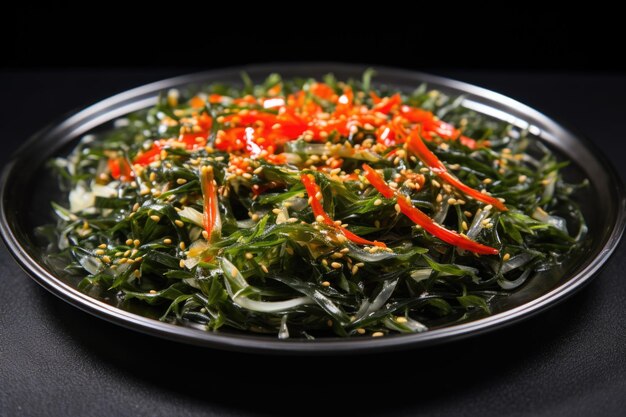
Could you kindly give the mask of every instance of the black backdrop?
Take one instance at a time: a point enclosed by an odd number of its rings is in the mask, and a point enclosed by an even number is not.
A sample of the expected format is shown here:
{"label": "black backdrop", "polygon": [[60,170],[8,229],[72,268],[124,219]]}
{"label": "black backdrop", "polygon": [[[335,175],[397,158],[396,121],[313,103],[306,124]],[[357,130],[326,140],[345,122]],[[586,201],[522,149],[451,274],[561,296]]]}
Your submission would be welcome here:
{"label": "black backdrop", "polygon": [[408,6],[397,2],[388,5],[383,2],[347,5],[295,2],[285,4],[265,2],[251,5],[196,2],[170,5],[91,2],[80,5],[65,5],[63,1],[41,6],[9,4],[0,13],[2,47],[0,61],[5,68],[128,67],[196,67],[209,68],[263,62],[298,61],[331,61],[374,64],[425,70],[448,68],[516,70],[625,71],[626,65],[621,58],[624,35],[619,13],[609,8],[570,6],[549,11],[530,2],[512,1],[490,6],[471,4],[459,6],[440,2],[436,7],[419,1]]}

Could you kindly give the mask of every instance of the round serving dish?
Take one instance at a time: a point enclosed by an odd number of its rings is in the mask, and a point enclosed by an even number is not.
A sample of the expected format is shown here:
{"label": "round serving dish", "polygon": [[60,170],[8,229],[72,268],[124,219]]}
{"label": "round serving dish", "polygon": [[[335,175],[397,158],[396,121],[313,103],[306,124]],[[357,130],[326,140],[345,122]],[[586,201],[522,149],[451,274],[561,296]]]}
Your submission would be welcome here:
{"label": "round serving dish", "polygon": [[448,341],[496,329],[528,317],[556,304],[589,282],[606,262],[618,243],[626,222],[626,201],[622,184],[611,165],[591,143],[533,109],[502,95],[464,83],[432,75],[378,67],[375,81],[403,89],[413,89],[423,83],[451,95],[463,95],[465,107],[529,131],[573,164],[564,171],[566,178],[574,180],[589,179],[589,186],[580,192],[578,199],[589,223],[589,240],[582,254],[556,270],[552,270],[532,280],[521,289],[492,306],[493,315],[473,321],[431,330],[425,333],[389,336],[384,338],[328,338],[313,340],[279,340],[270,336],[260,336],[224,331],[210,332],[163,322],[115,307],[110,300],[80,292],[73,283],[54,273],[43,261],[43,251],[34,234],[35,227],[50,221],[49,202],[56,193],[54,179],[47,175],[45,164],[49,158],[67,152],[80,137],[108,124],[117,118],[155,104],[159,91],[172,88],[216,82],[239,83],[241,71],[245,71],[257,82],[272,72],[279,72],[284,78],[303,77],[319,77],[332,71],[339,79],[361,76],[366,66],[329,64],[279,64],[219,70],[183,76],[157,82],[122,93],[93,105],[41,131],[22,146],[3,170],[0,186],[0,230],[8,248],[19,263],[37,282],[62,299],[90,313],[125,327],[153,335],[183,342],[219,348],[246,351],[301,354],[334,354],[395,349],[421,346]]}

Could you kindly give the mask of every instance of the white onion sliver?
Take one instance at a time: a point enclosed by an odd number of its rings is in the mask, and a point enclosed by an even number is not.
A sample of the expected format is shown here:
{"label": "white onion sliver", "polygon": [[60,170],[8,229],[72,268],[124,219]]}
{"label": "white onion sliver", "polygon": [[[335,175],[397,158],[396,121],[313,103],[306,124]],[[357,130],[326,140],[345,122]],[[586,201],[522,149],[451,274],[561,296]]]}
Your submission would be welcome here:
{"label": "white onion sliver", "polygon": [[526,252],[521,254],[514,256],[504,263],[500,271],[503,274],[507,273],[526,264],[531,260],[537,255]]}
{"label": "white onion sliver", "polygon": [[516,288],[522,285],[527,279],[531,272],[531,270],[529,269],[525,271],[515,280],[511,281],[504,279],[498,279],[498,283],[500,287],[506,290],[511,290]]}
{"label": "white onion sliver", "polygon": [[189,206],[187,206],[178,213],[179,217],[186,219],[191,222],[199,226],[203,226],[203,214],[193,208]]}

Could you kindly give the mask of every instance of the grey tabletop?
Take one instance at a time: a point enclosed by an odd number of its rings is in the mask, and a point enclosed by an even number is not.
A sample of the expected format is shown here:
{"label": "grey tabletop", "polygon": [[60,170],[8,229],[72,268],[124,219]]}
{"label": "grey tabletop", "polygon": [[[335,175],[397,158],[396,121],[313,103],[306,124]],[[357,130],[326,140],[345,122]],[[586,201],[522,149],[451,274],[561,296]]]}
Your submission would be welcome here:
{"label": "grey tabletop", "polygon": [[[579,293],[554,308],[517,325],[485,335],[437,347],[386,354],[346,357],[306,358],[256,356],[187,346],[128,331],[83,313],[43,290],[20,269],[3,246],[0,250],[0,416],[27,415],[197,416],[313,415],[334,414],[402,416],[415,415],[454,416],[492,415],[575,416],[592,415],[615,416],[626,414],[626,262],[623,242],[602,273]],[[603,149],[622,177],[626,178],[624,118],[626,114],[626,75],[590,74],[442,71],[438,73],[496,90],[532,106],[583,133]],[[0,72],[0,126],[2,150],[0,160],[3,164],[28,136],[65,113],[125,89],[186,71],[174,69],[148,70],[88,70]]]}

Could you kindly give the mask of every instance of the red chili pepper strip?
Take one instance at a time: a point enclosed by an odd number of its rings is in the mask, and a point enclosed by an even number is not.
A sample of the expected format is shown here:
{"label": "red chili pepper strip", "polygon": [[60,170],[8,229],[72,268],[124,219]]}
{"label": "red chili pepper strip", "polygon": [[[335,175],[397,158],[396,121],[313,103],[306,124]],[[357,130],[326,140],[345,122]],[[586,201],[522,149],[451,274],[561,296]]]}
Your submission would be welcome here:
{"label": "red chili pepper strip", "polygon": [[158,142],[154,142],[154,143],[150,149],[139,154],[135,158],[133,162],[134,164],[138,164],[144,166],[148,165],[156,160],[161,151],[162,147]]}
{"label": "red chili pepper strip", "polygon": [[201,185],[204,201],[203,226],[208,235],[207,240],[210,240],[213,232],[217,229],[217,224],[219,221],[216,186],[214,179],[212,166],[203,166],[201,169]]}
{"label": "red chili pepper strip", "polygon": [[479,201],[492,205],[501,211],[507,211],[506,207],[499,199],[484,194],[466,185],[453,175],[449,173],[444,165],[433,152],[431,152],[422,140],[415,129],[409,136],[407,143],[409,149],[427,166],[439,177],[443,180],[467,195]]}
{"label": "red chili pepper strip", "polygon": [[368,164],[363,164],[363,168],[365,172],[365,176],[368,180],[384,197],[389,198],[395,197],[402,213],[429,233],[443,241],[449,244],[478,254],[487,255],[495,255],[499,253],[498,249],[481,244],[465,236],[445,228],[436,222],[406,200],[405,196],[394,190],[386,184],[382,177],[372,168]]}
{"label": "red chili pepper strip", "polygon": [[325,211],[320,200],[316,196],[320,190],[313,177],[306,174],[301,176],[301,180],[310,199],[311,203],[310,203],[313,213],[316,218],[320,216],[324,219],[324,223],[328,225],[336,228],[348,239],[356,244],[377,246],[386,248],[386,245],[382,242],[368,240],[360,237],[341,226],[337,226],[327,213]]}
{"label": "red chili pepper strip", "polygon": [[108,167],[112,178],[117,180],[119,179],[123,181],[131,181],[134,176],[134,173],[131,169],[126,159],[122,157],[116,158],[110,158],[108,161]]}

